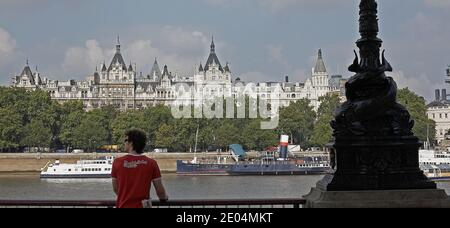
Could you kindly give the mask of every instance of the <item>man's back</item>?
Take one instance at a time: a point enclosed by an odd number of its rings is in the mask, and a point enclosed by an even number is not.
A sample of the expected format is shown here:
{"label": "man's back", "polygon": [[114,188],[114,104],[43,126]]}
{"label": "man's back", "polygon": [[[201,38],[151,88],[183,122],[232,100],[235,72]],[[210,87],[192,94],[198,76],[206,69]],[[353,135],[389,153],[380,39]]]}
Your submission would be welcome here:
{"label": "man's back", "polygon": [[161,178],[160,170],[155,160],[154,160],[142,155],[129,155],[119,158],[114,161],[112,173],[112,178],[117,179],[118,187],[118,191],[117,208],[142,208],[142,200],[148,200],[150,196],[150,190],[152,181]]}

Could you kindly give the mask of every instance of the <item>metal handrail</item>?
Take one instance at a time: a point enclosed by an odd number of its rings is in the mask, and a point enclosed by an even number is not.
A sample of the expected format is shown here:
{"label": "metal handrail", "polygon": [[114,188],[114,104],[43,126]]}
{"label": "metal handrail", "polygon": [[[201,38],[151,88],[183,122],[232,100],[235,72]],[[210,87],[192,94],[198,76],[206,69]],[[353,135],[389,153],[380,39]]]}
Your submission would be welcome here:
{"label": "metal handrail", "polygon": [[[223,199],[219,200],[172,200],[165,202],[155,201],[151,202],[154,207],[202,207],[235,206],[292,206],[295,208],[299,208],[307,203],[305,199],[257,199],[249,200],[227,199]],[[116,203],[115,201],[75,201],[67,200],[63,201],[55,200],[0,200],[0,207],[102,207],[111,208],[115,207]]]}

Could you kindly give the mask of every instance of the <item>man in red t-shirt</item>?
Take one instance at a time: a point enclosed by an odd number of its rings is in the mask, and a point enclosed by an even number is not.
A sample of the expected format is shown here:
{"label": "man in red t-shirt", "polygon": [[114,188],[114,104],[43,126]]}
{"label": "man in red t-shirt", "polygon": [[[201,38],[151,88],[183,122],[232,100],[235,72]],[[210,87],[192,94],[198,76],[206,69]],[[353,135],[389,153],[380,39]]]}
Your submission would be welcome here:
{"label": "man in red t-shirt", "polygon": [[145,133],[139,130],[130,130],[125,133],[125,151],[129,154],[123,157],[115,159],[112,170],[112,177],[113,189],[117,196],[117,208],[144,208],[143,202],[150,200],[150,192],[152,183],[154,185],[157,195],[161,201],[167,201],[168,197],[162,182],[160,170],[156,161],[141,154],[143,154],[147,139]]}

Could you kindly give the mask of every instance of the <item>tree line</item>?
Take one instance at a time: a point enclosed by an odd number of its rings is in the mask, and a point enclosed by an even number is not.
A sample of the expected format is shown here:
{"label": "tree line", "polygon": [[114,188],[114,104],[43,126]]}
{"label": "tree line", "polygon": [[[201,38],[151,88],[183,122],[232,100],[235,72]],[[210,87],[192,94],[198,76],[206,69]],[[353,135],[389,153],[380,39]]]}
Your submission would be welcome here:
{"label": "tree line", "polygon": [[[51,99],[48,93],[42,90],[30,91],[19,88],[0,87],[0,152],[20,152],[28,148],[48,148],[52,151],[60,149],[82,149],[86,151],[95,151],[105,145],[123,145],[125,131],[134,128],[140,129],[146,132],[148,137],[148,151],[158,148],[166,148],[170,151],[187,152],[194,150],[196,140],[198,150],[202,151],[219,149],[226,150],[230,144],[242,144],[245,149],[261,151],[269,147],[278,145],[280,134],[286,134],[290,136],[293,144],[300,145],[304,148],[313,147],[323,147],[332,140],[332,131],[330,124],[334,117],[335,109],[340,106],[339,96],[331,95],[320,98],[321,105],[316,112],[308,99],[301,99],[280,110],[280,122],[278,128],[271,130],[260,130],[261,119],[252,119],[247,117],[240,119],[173,119],[170,108],[165,106],[158,106],[137,110],[130,110],[121,112],[112,107],[108,106],[86,112],[81,101],[69,101],[61,104]],[[399,90],[399,100],[410,109],[412,115],[417,122],[413,132],[422,140],[426,140],[427,133],[434,139],[435,123],[427,118],[425,100],[408,90]]]}

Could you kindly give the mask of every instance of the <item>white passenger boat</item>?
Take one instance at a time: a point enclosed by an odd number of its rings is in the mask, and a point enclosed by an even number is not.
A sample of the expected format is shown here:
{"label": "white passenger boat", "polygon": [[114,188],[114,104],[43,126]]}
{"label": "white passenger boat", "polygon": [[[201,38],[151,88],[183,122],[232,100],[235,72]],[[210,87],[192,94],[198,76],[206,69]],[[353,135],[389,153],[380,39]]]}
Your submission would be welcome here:
{"label": "white passenger boat", "polygon": [[94,160],[81,160],[74,164],[62,164],[58,159],[53,163],[48,163],[45,167],[41,169],[40,177],[44,179],[49,178],[55,179],[66,178],[111,178],[112,165],[115,157],[105,157],[100,159]]}
{"label": "white passenger boat", "polygon": [[422,169],[427,177],[433,180],[450,180],[450,152],[446,151],[426,150],[420,150],[419,157],[420,168]]}

